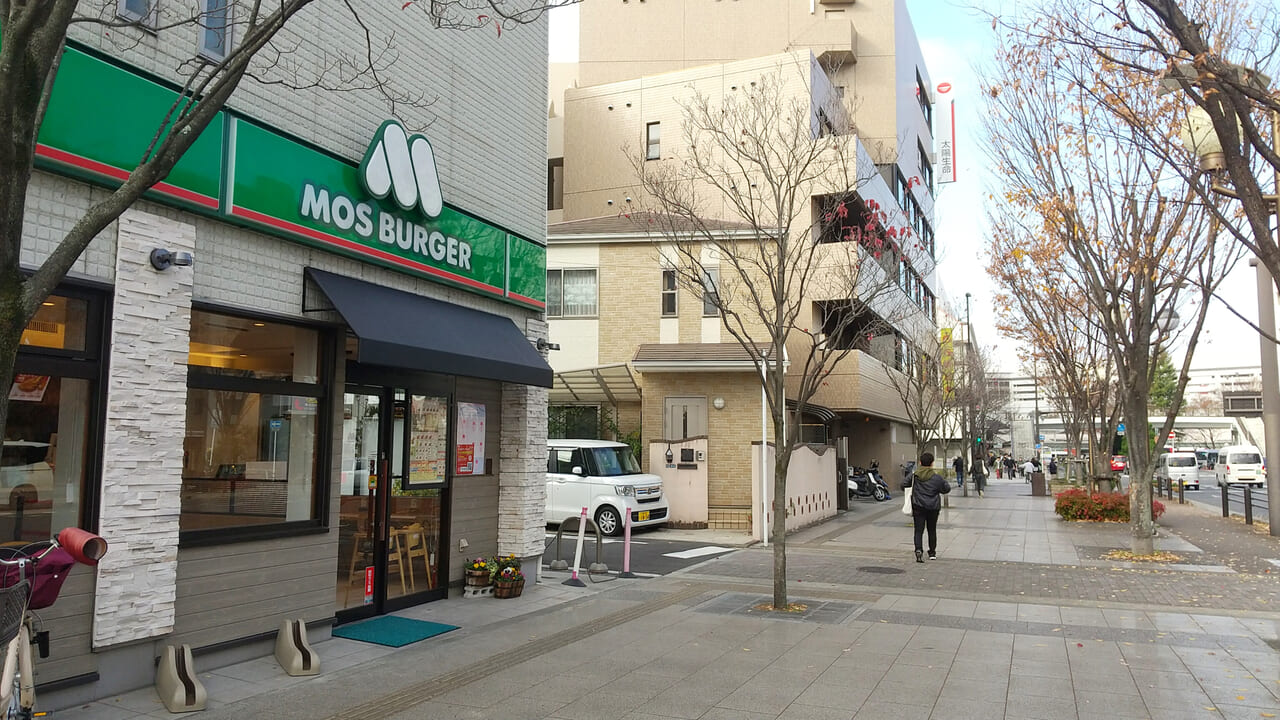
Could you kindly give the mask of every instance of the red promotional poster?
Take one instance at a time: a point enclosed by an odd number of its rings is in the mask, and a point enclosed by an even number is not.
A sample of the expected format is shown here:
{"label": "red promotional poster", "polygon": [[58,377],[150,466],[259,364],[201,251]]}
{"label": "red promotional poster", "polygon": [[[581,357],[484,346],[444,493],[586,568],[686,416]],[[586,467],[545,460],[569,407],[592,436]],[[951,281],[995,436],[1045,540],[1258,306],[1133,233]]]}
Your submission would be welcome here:
{"label": "red promotional poster", "polygon": [[375,569],[372,565],[365,568],[365,589],[364,604],[372,604],[373,600],[374,586],[374,575]]}
{"label": "red promotional poster", "polygon": [[475,450],[474,444],[459,444],[456,448],[456,474],[463,475],[474,474]]}

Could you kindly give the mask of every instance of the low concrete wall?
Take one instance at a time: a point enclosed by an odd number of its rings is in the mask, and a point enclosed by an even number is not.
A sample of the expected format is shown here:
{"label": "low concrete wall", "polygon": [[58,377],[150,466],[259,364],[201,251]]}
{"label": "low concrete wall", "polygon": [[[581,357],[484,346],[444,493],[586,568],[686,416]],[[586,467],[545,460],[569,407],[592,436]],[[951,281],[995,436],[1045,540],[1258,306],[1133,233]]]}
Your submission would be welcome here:
{"label": "low concrete wall", "polygon": [[[816,448],[805,445],[794,448],[790,461],[786,486],[787,518],[785,524],[787,533],[834,516],[836,512],[836,453],[833,447],[827,446]],[[761,444],[753,444],[752,490],[753,508],[761,511],[753,513],[753,536],[759,541],[767,537],[772,499],[772,471],[775,460],[774,447],[768,446],[761,452]],[[767,496],[762,496],[762,480],[765,476],[769,478]],[[763,516],[764,524],[759,521]]]}
{"label": "low concrete wall", "polygon": [[[675,442],[655,442],[649,444],[650,472],[662,477],[664,493],[669,503],[669,522],[672,526],[706,528],[708,521],[708,464],[707,457],[708,441],[705,437]],[[681,463],[682,450],[691,450],[695,459],[692,463]],[[664,458],[668,449],[672,452],[673,462],[667,463]]]}

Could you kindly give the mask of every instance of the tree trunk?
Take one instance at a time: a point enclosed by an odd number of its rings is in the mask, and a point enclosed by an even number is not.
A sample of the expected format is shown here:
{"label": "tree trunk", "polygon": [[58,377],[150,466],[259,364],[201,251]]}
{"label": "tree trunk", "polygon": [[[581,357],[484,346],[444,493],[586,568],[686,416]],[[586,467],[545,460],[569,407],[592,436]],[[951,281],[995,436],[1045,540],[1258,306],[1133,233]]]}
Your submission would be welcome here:
{"label": "tree trunk", "polygon": [[[782,433],[775,429],[775,439],[780,440],[776,447],[774,470],[773,495],[771,510],[770,537],[773,544],[773,608],[778,611],[785,611],[789,604],[787,587],[786,560],[786,482],[790,456],[790,448],[786,444],[785,437],[779,438]],[[774,427],[782,427],[780,422]]]}
{"label": "tree trunk", "polygon": [[1129,397],[1126,406],[1128,418],[1127,429],[1129,440],[1128,472],[1130,477],[1129,494],[1132,540],[1131,551],[1136,555],[1151,555],[1154,551],[1154,522],[1152,516],[1152,500],[1149,428],[1145,398]]}

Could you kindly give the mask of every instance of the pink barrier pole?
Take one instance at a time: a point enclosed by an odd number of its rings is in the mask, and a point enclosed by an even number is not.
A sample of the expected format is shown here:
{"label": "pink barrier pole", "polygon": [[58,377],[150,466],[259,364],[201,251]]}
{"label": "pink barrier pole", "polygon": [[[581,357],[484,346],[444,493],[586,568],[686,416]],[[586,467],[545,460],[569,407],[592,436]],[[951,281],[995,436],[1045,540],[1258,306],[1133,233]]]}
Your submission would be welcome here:
{"label": "pink barrier pole", "polygon": [[585,587],[585,583],[579,579],[579,568],[581,559],[582,549],[585,538],[585,524],[587,520],[588,507],[583,507],[581,513],[578,531],[578,540],[572,570],[572,577],[561,584],[578,587]]}
{"label": "pink barrier pole", "polygon": [[632,515],[630,509],[625,509],[624,524],[624,534],[623,567],[619,577],[624,578],[636,578],[637,576],[630,571],[631,526],[631,519]]}

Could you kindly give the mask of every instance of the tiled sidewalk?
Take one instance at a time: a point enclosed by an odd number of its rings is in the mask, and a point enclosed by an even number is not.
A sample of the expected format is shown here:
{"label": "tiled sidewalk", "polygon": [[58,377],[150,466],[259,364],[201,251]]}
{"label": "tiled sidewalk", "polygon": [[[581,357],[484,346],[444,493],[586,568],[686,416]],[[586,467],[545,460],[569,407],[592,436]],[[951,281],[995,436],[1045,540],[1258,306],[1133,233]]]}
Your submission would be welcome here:
{"label": "tiled sidewalk", "polygon": [[[1106,549],[1128,547],[1127,526],[1070,525],[1057,521],[1048,498],[1030,498],[1025,484],[992,484],[985,498],[953,497],[943,520],[940,560],[918,565],[910,555],[911,533],[895,504],[865,505],[788,539],[790,599],[808,605],[804,612],[780,616],[758,609],[770,600],[771,548],[748,548],[666,578],[612,582],[585,589],[566,588],[549,576],[513,601],[451,599],[414,608],[401,614],[463,626],[462,630],[396,650],[339,639],[316,643],[326,671],[315,679],[289,679],[268,659],[201,673],[212,695],[207,718],[490,718],[507,720],[840,719],[1179,720],[1186,718],[1263,718],[1280,714],[1280,577],[1247,571],[1260,564],[1232,563],[1223,551],[1240,528],[1197,517],[1173,525],[1180,534],[1163,533],[1157,545],[1183,554],[1181,567],[1136,567],[1103,559]],[[72,720],[168,716],[147,689],[57,715]],[[1254,554],[1280,553],[1270,538],[1249,537]]]}

